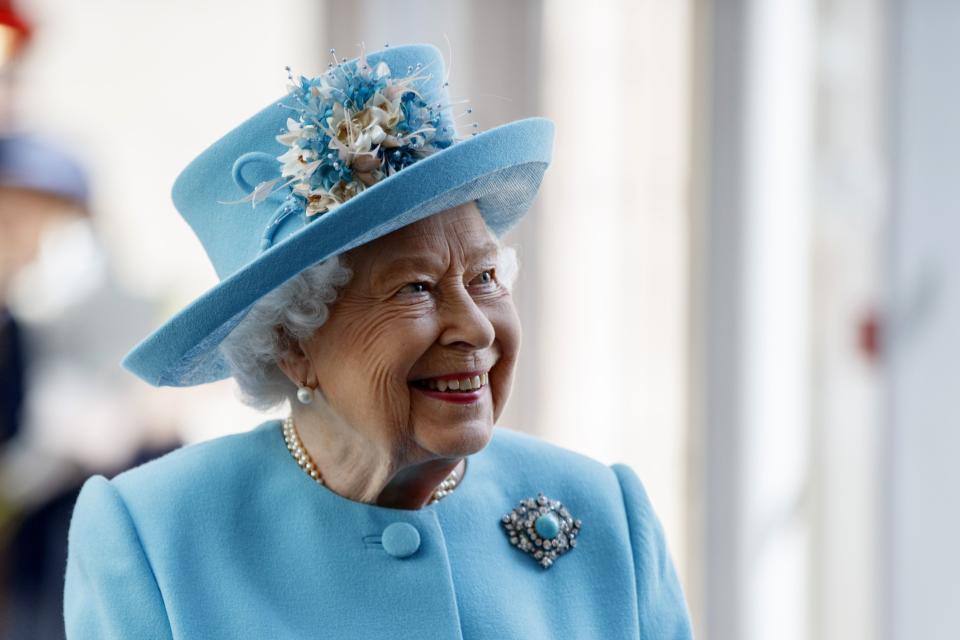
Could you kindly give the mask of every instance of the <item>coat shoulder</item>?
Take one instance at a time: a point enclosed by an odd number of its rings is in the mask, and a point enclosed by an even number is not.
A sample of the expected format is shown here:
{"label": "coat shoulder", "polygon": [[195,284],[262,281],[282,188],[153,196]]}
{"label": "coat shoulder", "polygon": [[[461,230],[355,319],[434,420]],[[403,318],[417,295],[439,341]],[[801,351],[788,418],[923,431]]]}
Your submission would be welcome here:
{"label": "coat shoulder", "polygon": [[203,502],[206,496],[224,496],[232,493],[223,489],[233,486],[249,487],[265,473],[269,473],[268,459],[278,445],[271,441],[281,437],[278,420],[263,422],[251,430],[181,447],[160,457],[118,474],[111,481],[125,501],[147,503],[153,508]]}
{"label": "coat shoulder", "polygon": [[552,463],[564,462],[578,466],[593,467],[596,471],[607,467],[604,464],[588,456],[552,443],[537,436],[511,428],[498,426],[494,430],[494,436],[488,446],[492,448],[497,455],[523,457],[528,462],[538,460],[548,461]]}
{"label": "coat shoulder", "polygon": [[493,438],[488,446],[498,468],[512,477],[521,479],[525,482],[533,482],[554,486],[576,488],[576,493],[588,493],[620,496],[618,477],[611,467],[591,457],[549,442],[533,435],[503,427],[497,427]]}

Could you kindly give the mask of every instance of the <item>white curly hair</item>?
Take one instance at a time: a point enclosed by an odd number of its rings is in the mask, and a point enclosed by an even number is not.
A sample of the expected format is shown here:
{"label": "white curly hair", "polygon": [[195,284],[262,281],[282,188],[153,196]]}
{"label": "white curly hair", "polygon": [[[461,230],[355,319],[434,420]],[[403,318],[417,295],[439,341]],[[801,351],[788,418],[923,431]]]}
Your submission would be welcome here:
{"label": "white curly hair", "polygon": [[[297,388],[276,364],[298,341],[308,339],[328,319],[331,305],[336,299],[339,289],[348,284],[353,274],[341,256],[334,256],[306,269],[263,297],[250,310],[241,322],[227,337],[219,347],[238,386],[240,399],[249,406],[263,410],[269,410],[293,399]],[[498,248],[496,274],[502,286],[512,289],[519,267],[516,249],[504,244],[496,235],[490,233]]]}

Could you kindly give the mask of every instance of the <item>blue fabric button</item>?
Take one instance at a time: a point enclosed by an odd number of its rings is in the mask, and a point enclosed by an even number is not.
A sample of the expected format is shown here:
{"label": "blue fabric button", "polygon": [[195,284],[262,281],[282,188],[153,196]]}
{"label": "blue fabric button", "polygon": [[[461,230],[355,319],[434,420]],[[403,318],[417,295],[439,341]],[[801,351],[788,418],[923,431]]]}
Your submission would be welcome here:
{"label": "blue fabric button", "polygon": [[555,515],[551,513],[546,513],[537,518],[535,525],[535,529],[540,536],[545,539],[552,539],[556,537],[560,530],[560,525]]}
{"label": "blue fabric button", "polygon": [[419,548],[421,540],[419,532],[415,526],[405,522],[395,522],[386,527],[383,532],[381,539],[384,550],[389,554],[397,558],[406,558],[416,553]]}

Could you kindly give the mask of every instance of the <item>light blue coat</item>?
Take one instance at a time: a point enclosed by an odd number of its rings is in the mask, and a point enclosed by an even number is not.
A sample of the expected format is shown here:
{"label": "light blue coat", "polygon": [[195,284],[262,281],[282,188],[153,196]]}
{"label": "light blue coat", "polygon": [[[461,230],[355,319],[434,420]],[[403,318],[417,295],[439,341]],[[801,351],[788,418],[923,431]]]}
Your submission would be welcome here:
{"label": "light blue coat", "polygon": [[[625,465],[608,466],[530,436],[498,427],[486,449],[469,457],[464,480],[451,496],[419,510],[390,509],[346,500],[308,477],[287,452],[278,421],[269,421],[249,432],[184,448],[109,480],[95,475],[83,486],[71,522],[65,592],[66,631],[70,639],[138,639],[434,638],[438,639],[525,638],[683,639],[692,637],[686,604],[657,519],[636,473]],[[543,570],[534,559],[510,545],[500,520],[521,500],[541,492],[563,503],[582,524],[577,546]],[[412,555],[401,557],[381,537],[386,527],[399,522],[415,526],[421,540]]]}

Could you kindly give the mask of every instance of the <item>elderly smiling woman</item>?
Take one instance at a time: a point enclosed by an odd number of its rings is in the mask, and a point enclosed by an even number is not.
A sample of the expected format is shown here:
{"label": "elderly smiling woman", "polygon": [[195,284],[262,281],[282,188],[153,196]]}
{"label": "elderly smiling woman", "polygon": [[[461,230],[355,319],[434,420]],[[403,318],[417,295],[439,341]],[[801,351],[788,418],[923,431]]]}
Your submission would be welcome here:
{"label": "elderly smiling woman", "polygon": [[427,46],[396,47],[336,64],[321,77],[293,79],[290,93],[216,142],[184,170],[174,188],[174,203],[201,240],[222,281],[130,351],[123,364],[153,385],[188,386],[233,376],[247,403],[262,408],[290,404],[289,416],[237,435],[187,447],[113,478],[91,477],[80,494],[72,519],[65,593],[66,630],[69,638],[598,638],[690,638],[687,609],[657,518],[635,473],[624,464],[611,467],[515,431],[494,427],[509,396],[521,341],[520,325],[509,290],[517,268],[515,253],[499,239],[528,210],[550,158],[553,125],[542,119],[521,120],[458,141],[437,49]]}

